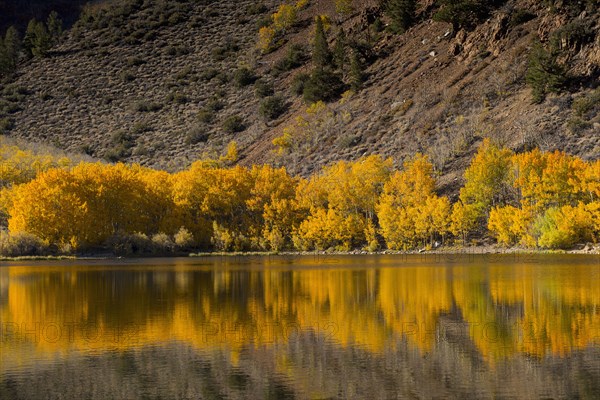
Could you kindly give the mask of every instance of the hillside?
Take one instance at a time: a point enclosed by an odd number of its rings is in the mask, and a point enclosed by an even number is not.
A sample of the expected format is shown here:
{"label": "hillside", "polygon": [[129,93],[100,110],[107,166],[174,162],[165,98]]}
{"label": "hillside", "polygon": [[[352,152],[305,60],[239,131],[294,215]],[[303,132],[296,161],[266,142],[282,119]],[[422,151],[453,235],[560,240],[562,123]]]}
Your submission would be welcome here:
{"label": "hillside", "polygon": [[[51,144],[63,149],[113,161],[122,160],[170,170],[181,170],[201,156],[220,154],[231,140],[237,141],[242,164],[273,162],[305,175],[332,161],[376,153],[393,157],[397,162],[418,151],[428,154],[440,172],[443,191],[456,192],[461,174],[481,140],[486,137],[518,151],[539,147],[543,150],[561,149],[586,159],[597,159],[600,154],[600,99],[594,90],[600,77],[600,26],[598,2],[589,1],[578,10],[558,2],[508,0],[468,30],[431,19],[439,8],[429,0],[419,2],[416,23],[402,35],[377,30],[377,20],[390,23],[375,1],[354,2],[354,12],[338,15],[332,1],[311,1],[298,14],[298,20],[282,37],[283,45],[267,55],[257,50],[258,25],[276,11],[280,1],[265,1],[262,8],[253,1],[195,1],[125,0],[91,6],[46,57],[22,62],[12,85],[3,85],[4,124],[7,136]],[[362,46],[367,79],[358,93],[330,103],[320,113],[315,135],[278,156],[272,141],[303,116],[308,105],[291,91],[295,75],[311,70],[309,49],[316,15],[330,15],[329,43],[332,48],[340,25],[354,42]],[[559,94],[550,93],[539,105],[532,102],[531,88],[524,82],[533,41],[539,38],[546,48],[552,43],[560,50],[558,61],[566,67],[568,79]],[[261,99],[257,94],[254,81],[273,83],[274,91],[288,103],[284,114],[269,122],[259,114]],[[286,71],[279,67],[294,44],[304,46],[305,57],[299,57],[299,66]],[[224,126],[226,119],[239,116],[239,126]],[[243,67],[255,74],[244,82]]]}

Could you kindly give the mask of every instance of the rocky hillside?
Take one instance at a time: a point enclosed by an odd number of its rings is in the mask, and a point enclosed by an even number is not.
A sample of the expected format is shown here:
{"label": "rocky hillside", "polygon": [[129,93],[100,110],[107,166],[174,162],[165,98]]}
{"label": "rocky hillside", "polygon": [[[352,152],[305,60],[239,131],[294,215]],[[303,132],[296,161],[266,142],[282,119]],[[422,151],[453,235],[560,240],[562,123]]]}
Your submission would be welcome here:
{"label": "rocky hillside", "polygon": [[[242,164],[270,162],[288,166],[292,171],[305,174],[331,161],[379,153],[399,160],[418,151],[428,153],[442,174],[442,184],[452,189],[478,144],[485,137],[518,150],[537,146],[545,150],[561,149],[588,159],[600,157],[600,57],[600,21],[597,0],[576,7],[560,1],[508,0],[476,24],[461,27],[433,18],[440,7],[431,0],[418,1],[417,20],[404,34],[391,33],[384,27],[391,22],[376,1],[354,1],[351,13],[337,14],[333,0],[310,1],[298,13],[297,21],[282,37],[280,47],[266,55],[257,49],[258,32],[282,2],[183,0],[122,0],[90,6],[47,56],[22,62],[13,83],[3,85],[2,126],[8,135],[32,141],[46,142],[69,151],[79,151],[112,161],[124,160],[176,171],[197,158],[221,153],[230,141],[236,140]],[[328,15],[327,34],[332,49],[341,26],[360,50],[366,78],[362,90],[329,102],[317,116],[316,137],[277,155],[273,139],[298,130],[298,117],[310,123],[316,114],[306,114],[307,105],[293,90],[296,75],[311,71],[310,51],[315,15]],[[526,75],[536,39],[547,49],[554,48],[557,63],[565,70],[565,79],[558,93],[549,93],[541,103],[534,103]],[[262,96],[270,94],[270,85],[283,104],[283,114],[271,120],[260,114]]]}

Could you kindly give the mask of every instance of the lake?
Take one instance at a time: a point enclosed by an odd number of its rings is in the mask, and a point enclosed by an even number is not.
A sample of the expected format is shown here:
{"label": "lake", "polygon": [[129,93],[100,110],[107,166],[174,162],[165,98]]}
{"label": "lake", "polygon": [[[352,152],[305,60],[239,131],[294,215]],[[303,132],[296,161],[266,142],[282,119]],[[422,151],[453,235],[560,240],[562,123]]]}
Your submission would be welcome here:
{"label": "lake", "polygon": [[305,256],[224,257],[24,262],[4,262],[0,268],[0,313],[1,323],[0,398],[5,399],[65,398],[70,399],[197,398],[266,399],[515,398],[600,399],[600,256],[523,254],[479,255],[465,254],[455,255]]}

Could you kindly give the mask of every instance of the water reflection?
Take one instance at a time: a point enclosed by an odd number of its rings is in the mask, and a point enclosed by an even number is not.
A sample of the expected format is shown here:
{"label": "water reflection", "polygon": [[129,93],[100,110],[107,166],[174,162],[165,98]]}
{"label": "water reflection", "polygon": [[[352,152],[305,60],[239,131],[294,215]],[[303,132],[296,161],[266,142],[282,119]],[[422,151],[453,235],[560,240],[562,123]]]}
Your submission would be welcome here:
{"label": "water reflection", "polygon": [[[473,368],[495,371],[533,361],[543,364],[574,354],[581,355],[585,381],[600,379],[600,364],[597,351],[600,340],[600,265],[595,258],[542,257],[534,263],[508,257],[502,259],[436,260],[384,256],[323,259],[295,258],[172,260],[121,263],[105,265],[91,263],[86,265],[12,266],[1,268],[2,375],[17,377],[44,364],[65,366],[94,356],[126,374],[134,374],[141,357],[153,357],[154,363],[179,361],[196,366],[198,354],[208,358],[211,369],[215,362],[227,364],[229,386],[244,386],[252,373],[240,367],[246,363],[268,369],[269,382],[259,397],[270,391],[282,397],[290,387],[300,387],[306,397],[359,397],[359,388],[337,387],[334,380],[343,372],[351,377],[369,368],[382,369],[399,380],[411,362],[424,368],[435,368],[422,360],[430,358],[440,363],[455,363],[452,373],[468,375]],[[386,393],[386,380],[382,374],[379,389]],[[318,388],[339,388],[321,393]],[[198,365],[206,374],[213,373]]]}

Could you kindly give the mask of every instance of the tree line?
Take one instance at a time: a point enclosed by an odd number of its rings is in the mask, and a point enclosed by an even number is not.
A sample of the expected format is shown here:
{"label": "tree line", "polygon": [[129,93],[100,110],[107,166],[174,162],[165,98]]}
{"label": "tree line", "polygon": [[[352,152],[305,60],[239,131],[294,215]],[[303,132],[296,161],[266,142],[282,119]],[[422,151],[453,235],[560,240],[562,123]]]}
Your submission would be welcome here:
{"label": "tree line", "polygon": [[38,21],[35,18],[29,21],[25,34],[22,39],[16,27],[12,26],[8,28],[3,38],[0,36],[0,77],[7,77],[14,73],[20,60],[35,57],[46,57],[52,46],[56,45],[63,32],[63,23],[57,12],[52,11],[49,15],[46,22]]}
{"label": "tree line", "polygon": [[2,198],[0,212],[10,233],[4,232],[4,249],[21,235],[33,236],[46,246],[73,251],[119,244],[124,252],[150,252],[154,243],[163,250],[192,249],[231,251],[262,250],[326,250],[379,249],[406,250],[431,247],[437,243],[469,243],[469,239],[488,235],[496,238],[500,245],[551,248],[568,248],[580,242],[597,242],[600,237],[600,161],[586,161],[559,151],[546,153],[536,149],[519,155],[485,140],[467,168],[458,200],[452,205],[448,197],[436,193],[436,171],[426,156],[418,154],[404,162],[401,168],[395,168],[393,160],[373,155],[352,162],[343,161],[327,166],[308,178],[292,176],[284,169],[262,164],[249,167],[231,166],[237,154],[233,145],[222,159],[197,161],[184,171],[172,174],[135,165],[93,163],[33,158],[13,152],[2,151]]}

